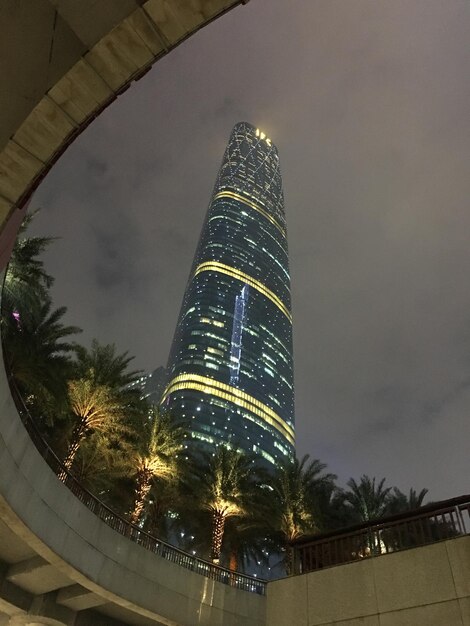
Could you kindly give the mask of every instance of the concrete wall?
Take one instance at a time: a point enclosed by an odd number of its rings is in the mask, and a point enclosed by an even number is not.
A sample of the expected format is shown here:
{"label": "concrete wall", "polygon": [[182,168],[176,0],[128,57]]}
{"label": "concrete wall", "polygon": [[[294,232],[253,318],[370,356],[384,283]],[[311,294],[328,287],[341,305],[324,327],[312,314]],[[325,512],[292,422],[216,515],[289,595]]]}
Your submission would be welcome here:
{"label": "concrete wall", "polygon": [[297,626],[414,626],[470,626],[470,535],[444,542],[314,572],[308,574],[274,582],[268,585],[267,625],[272,626],[285,626],[289,624]]}

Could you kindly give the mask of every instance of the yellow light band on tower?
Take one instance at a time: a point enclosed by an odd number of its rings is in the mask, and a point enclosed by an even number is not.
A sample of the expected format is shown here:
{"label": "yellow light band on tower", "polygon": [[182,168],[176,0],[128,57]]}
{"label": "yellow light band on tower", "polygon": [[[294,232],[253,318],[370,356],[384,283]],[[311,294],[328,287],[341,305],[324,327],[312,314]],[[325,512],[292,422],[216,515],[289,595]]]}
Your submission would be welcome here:
{"label": "yellow light band on tower", "polygon": [[208,261],[199,265],[194,272],[194,276],[196,276],[202,272],[207,271],[215,271],[227,275],[240,281],[254,288],[264,295],[269,299],[278,307],[292,324],[292,317],[288,309],[277,295],[269,289],[262,283],[237,269],[216,261]]}
{"label": "yellow light band on tower", "polygon": [[295,445],[294,432],[293,428],[287,423],[269,407],[247,393],[229,385],[208,377],[195,374],[181,374],[172,379],[168,385],[162,397],[161,402],[163,403],[169,395],[184,389],[190,389],[211,395],[217,396],[245,409],[258,416],[264,421],[275,428],[293,445]]}
{"label": "yellow light band on tower", "polygon": [[225,197],[239,201],[253,209],[261,214],[273,224],[281,233],[285,238],[286,234],[285,229],[281,226],[273,216],[269,214],[266,210],[245,197],[237,193],[230,191],[222,191],[214,196],[214,200]]}

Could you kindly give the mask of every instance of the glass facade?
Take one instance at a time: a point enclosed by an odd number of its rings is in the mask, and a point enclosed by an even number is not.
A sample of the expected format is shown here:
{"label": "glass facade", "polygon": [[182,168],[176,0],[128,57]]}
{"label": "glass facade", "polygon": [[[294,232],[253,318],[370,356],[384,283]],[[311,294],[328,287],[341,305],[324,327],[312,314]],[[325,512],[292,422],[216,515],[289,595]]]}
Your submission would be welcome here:
{"label": "glass facade", "polygon": [[142,399],[146,399],[149,404],[159,406],[161,398],[166,386],[167,378],[166,368],[160,366],[151,372],[143,375],[133,382],[128,385],[128,389],[137,389],[140,391]]}
{"label": "glass facade", "polygon": [[241,122],[233,128],[220,168],[188,283],[167,367],[168,383],[162,397],[162,406],[174,415],[186,418],[190,423],[190,437],[193,442],[207,449],[223,444],[251,452],[271,464],[294,453],[294,401],[291,298],[283,193],[277,149],[265,134],[248,123]]}

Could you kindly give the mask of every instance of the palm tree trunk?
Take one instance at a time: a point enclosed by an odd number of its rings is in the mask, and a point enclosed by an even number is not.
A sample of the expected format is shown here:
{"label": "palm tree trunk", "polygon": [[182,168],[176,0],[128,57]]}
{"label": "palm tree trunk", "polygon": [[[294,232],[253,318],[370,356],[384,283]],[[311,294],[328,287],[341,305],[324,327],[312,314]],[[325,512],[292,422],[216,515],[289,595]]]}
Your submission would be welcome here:
{"label": "palm tree trunk", "polygon": [[83,422],[81,421],[77,427],[73,431],[70,444],[68,449],[67,454],[63,462],[64,468],[58,474],[59,479],[64,482],[73,465],[74,460],[77,452],[80,446],[81,442],[84,437],[85,433]]}
{"label": "palm tree trunk", "polygon": [[238,570],[238,555],[237,550],[234,546],[230,551],[229,564],[229,570],[231,571],[230,580],[230,585],[234,587],[237,586],[237,578],[235,575]]}
{"label": "palm tree trunk", "polygon": [[224,534],[225,518],[224,514],[218,511],[214,511],[212,518],[212,538],[211,555],[211,559],[214,564],[219,564],[220,560],[221,551],[223,536]]}
{"label": "palm tree trunk", "polygon": [[293,570],[294,559],[293,558],[293,548],[289,545],[287,545],[286,549],[286,553],[284,561],[286,574],[288,576],[292,575],[294,573]]}
{"label": "palm tree trunk", "polygon": [[285,553],[284,564],[287,577],[294,573],[294,551],[292,547],[292,542],[303,535],[302,531],[301,531],[292,520],[285,535],[285,545],[286,555]]}
{"label": "palm tree trunk", "polygon": [[229,566],[230,571],[234,572],[238,571],[238,556],[237,552],[235,548],[233,548],[230,553]]}
{"label": "palm tree trunk", "polygon": [[137,480],[137,485],[135,491],[134,507],[129,519],[130,523],[134,524],[138,523],[142,514],[145,504],[146,499],[151,487],[151,472],[143,471],[139,473]]}

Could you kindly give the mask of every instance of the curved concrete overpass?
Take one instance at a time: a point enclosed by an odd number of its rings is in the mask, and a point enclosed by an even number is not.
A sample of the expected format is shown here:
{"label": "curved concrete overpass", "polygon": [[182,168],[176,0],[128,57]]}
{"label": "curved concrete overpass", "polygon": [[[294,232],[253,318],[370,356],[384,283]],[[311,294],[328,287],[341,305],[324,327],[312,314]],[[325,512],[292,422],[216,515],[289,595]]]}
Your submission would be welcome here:
{"label": "curved concrete overpass", "polygon": [[249,0],[2,0],[0,7],[0,269],[4,266],[27,199],[55,161],[74,138],[134,81],[139,79],[155,62],[195,32],[230,9]]}

